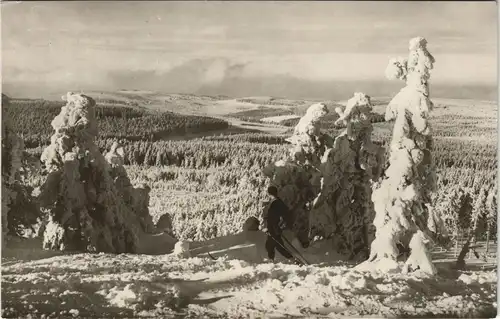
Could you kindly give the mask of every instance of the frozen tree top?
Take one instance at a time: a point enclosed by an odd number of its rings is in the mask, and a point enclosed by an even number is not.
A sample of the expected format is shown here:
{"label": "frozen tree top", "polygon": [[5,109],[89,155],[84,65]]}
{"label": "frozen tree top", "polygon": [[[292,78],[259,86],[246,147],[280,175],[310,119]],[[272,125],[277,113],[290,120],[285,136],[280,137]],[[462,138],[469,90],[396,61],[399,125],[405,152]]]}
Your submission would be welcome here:
{"label": "frozen tree top", "polygon": [[301,118],[299,122],[296,126],[294,130],[294,134],[302,134],[306,133],[310,135],[317,135],[319,132],[319,123],[320,119],[328,113],[328,110],[325,104],[321,103],[317,103],[310,106],[306,112],[306,114]]}
{"label": "frozen tree top", "polygon": [[422,91],[427,95],[428,91],[427,82],[430,77],[430,70],[432,70],[435,60],[427,48],[427,40],[422,37],[414,37],[409,42],[409,53],[408,58],[394,58],[390,60],[385,72],[386,77],[389,79],[398,79],[406,81],[408,87]]}
{"label": "frozen tree top", "polygon": [[297,125],[295,126],[293,134],[287,141],[294,145],[308,148],[310,153],[312,151],[317,143],[316,139],[321,135],[320,124],[321,118],[325,116],[329,112],[325,104],[321,103],[317,103],[310,106],[303,117],[302,116]]}
{"label": "frozen tree top", "polygon": [[95,101],[91,97],[81,94],[76,94],[72,92],[69,92],[61,98],[68,103],[61,108],[60,114],[55,117],[51,124],[56,131],[66,131],[71,128],[78,130],[84,130],[88,134],[94,137],[97,136],[97,125],[94,112]]}
{"label": "frozen tree top", "polygon": [[409,49],[410,51],[420,49],[426,49],[427,41],[425,38],[418,36],[420,37],[417,37],[410,39],[409,44]]}
{"label": "frozen tree top", "polygon": [[347,101],[345,110],[343,111],[339,106],[334,110],[339,114],[340,118],[336,122],[336,124],[342,123],[347,124],[353,117],[362,113],[368,113],[372,111],[372,107],[371,103],[370,96],[367,95],[361,92],[356,92],[352,98]]}

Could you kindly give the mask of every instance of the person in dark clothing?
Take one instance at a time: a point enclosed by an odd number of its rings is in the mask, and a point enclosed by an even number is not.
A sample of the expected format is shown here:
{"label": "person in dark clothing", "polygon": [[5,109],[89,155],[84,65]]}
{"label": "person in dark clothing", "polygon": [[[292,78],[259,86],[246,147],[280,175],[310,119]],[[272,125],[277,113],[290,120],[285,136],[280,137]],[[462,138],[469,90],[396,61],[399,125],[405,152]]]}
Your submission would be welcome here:
{"label": "person in dark clothing", "polygon": [[292,227],[291,214],[286,204],[278,197],[278,192],[275,186],[268,187],[268,193],[274,198],[271,203],[267,211],[265,212],[263,217],[264,221],[264,230],[267,234],[267,238],[265,246],[268,253],[269,259],[274,260],[275,256],[275,250],[278,250],[285,258],[289,259],[294,258],[292,254],[284,248],[284,244],[282,236],[282,230],[280,224],[282,219],[287,227]]}

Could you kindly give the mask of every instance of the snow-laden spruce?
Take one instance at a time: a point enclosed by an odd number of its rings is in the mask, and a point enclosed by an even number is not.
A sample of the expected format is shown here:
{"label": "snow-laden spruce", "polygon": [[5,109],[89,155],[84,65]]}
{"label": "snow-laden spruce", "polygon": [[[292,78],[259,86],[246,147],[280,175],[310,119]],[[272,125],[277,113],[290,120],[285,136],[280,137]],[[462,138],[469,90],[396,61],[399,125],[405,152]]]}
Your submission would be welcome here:
{"label": "snow-laden spruce", "polygon": [[295,146],[291,149],[291,153],[298,161],[302,161],[309,165],[318,165],[321,157],[326,149],[326,148],[331,147],[332,140],[328,135],[321,132],[320,125],[321,119],[329,113],[329,112],[325,104],[321,103],[317,103],[310,106],[307,110],[305,115],[301,118],[296,126],[295,125],[293,135],[286,140]]}
{"label": "snow-laden spruce", "polygon": [[303,243],[313,238],[331,238],[334,242],[333,249],[352,258],[367,258],[368,249],[373,236],[369,234],[374,215],[370,200],[372,179],[379,177],[383,154],[381,148],[372,143],[371,138],[372,125],[370,119],[372,109],[369,96],[362,93],[356,93],[349,101],[344,111],[337,109],[340,117],[336,124],[346,125],[346,130],[334,139],[330,136],[321,132],[320,121],[329,112],[325,104],[319,103],[311,105],[295,128],[292,136],[286,140],[292,143],[288,157],[265,168],[264,173],[279,190],[279,195],[292,211],[295,221],[294,230]]}
{"label": "snow-laden spruce", "polygon": [[[11,185],[15,183],[17,174],[22,165],[21,160],[23,149],[23,140],[17,136],[3,120],[2,122],[2,199],[2,247],[5,247],[8,231],[8,215],[10,210],[10,206],[15,200],[17,194]],[[8,97],[2,93],[2,104],[8,103]]]}
{"label": "snow-laden spruce", "polygon": [[95,101],[86,95],[69,93],[62,99],[68,101],[51,123],[55,131],[51,139],[51,144],[43,151],[41,159],[49,173],[39,197],[43,207],[48,210],[48,221],[43,236],[43,245],[45,249],[124,253],[137,251],[139,236],[150,223],[146,216],[148,204],[140,201],[141,196],[148,201],[146,194],[134,194],[141,191],[132,188],[124,170],[116,145],[106,158],[100,153],[94,141],[98,133],[97,123],[94,112]]}
{"label": "snow-laden spruce", "polygon": [[320,131],[320,120],[329,112],[325,104],[321,103],[310,105],[305,115],[299,121],[295,128],[292,136],[286,140],[291,143],[289,154],[283,159],[264,168],[262,173],[270,179],[271,184],[277,186],[279,196],[288,207],[293,215],[294,224],[293,229],[297,236],[304,245],[307,244],[309,236],[309,215],[312,201],[320,191],[321,187],[321,174],[319,167],[323,153],[333,146],[333,139]]}
{"label": "snow-laden spruce", "polygon": [[[2,187],[1,195],[2,207],[2,247],[4,247],[10,237],[26,235],[26,231],[33,230],[33,226],[37,223],[40,216],[40,211],[35,199],[32,195],[32,187],[28,186],[26,182],[26,178],[36,166],[25,152],[23,139],[16,134],[9,123],[8,118],[2,118],[2,132],[1,136],[2,146],[2,159],[1,163],[2,179],[1,183]],[[2,94],[2,106],[6,106],[9,102],[9,98],[4,94]]]}
{"label": "snow-laden spruce", "polygon": [[313,203],[310,218],[312,234],[321,236],[325,238],[332,237],[335,242],[334,246],[337,252],[346,255],[351,259],[367,259],[369,251],[369,247],[374,237],[374,230],[372,224],[374,217],[373,205],[371,201],[371,187],[372,181],[378,179],[383,161],[384,149],[372,142],[371,137],[372,128],[371,119],[372,106],[369,95],[358,92],[352,98],[348,100],[344,112],[339,106],[336,110],[340,117],[336,122],[337,125],[343,125],[347,127],[340,135],[336,137],[332,148],[327,149],[322,158],[320,167],[321,175],[321,190]]}
{"label": "snow-laden spruce", "polygon": [[408,60],[400,58],[391,60],[386,71],[386,76],[391,79],[398,79],[406,81],[406,85],[391,101],[387,107],[385,117],[386,121],[395,121],[390,148],[389,166],[385,172],[385,178],[374,189],[372,197],[375,206],[376,216],[374,222],[376,229],[376,237],[371,246],[370,260],[359,266],[360,270],[373,263],[380,266],[397,265],[398,250],[396,246],[398,242],[411,249],[411,254],[407,261],[403,270],[408,271],[419,269],[427,274],[435,274],[436,270],[427,251],[432,243],[427,225],[429,212],[428,207],[431,201],[430,194],[435,190],[436,178],[431,152],[433,143],[428,117],[433,105],[429,97],[428,79],[435,60],[427,49],[427,41],[421,37],[410,39]]}

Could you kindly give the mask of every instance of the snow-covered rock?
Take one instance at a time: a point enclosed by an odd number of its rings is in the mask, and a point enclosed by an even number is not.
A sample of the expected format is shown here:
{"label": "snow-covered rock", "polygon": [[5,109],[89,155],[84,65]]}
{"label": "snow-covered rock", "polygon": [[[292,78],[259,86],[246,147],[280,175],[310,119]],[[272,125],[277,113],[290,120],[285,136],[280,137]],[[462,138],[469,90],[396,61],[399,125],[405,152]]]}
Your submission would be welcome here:
{"label": "snow-covered rock", "polygon": [[164,213],[158,220],[155,226],[156,227],[156,231],[168,233],[167,234],[173,235],[173,228],[171,215],[168,213]]}
{"label": "snow-covered rock", "polygon": [[243,231],[258,231],[259,229],[260,222],[259,221],[256,217],[252,216],[248,218],[247,219],[243,225]]}

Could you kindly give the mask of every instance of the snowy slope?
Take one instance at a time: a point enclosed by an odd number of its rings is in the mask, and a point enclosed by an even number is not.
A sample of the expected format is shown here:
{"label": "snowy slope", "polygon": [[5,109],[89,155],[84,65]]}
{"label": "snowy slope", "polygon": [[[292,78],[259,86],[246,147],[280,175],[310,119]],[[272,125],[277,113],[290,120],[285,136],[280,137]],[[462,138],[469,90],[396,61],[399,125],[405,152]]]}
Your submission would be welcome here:
{"label": "snowy slope", "polygon": [[[134,316],[159,317],[202,318],[281,318],[288,316],[311,318],[317,317],[404,316],[454,315],[478,317],[481,313],[491,318],[496,314],[496,270],[460,272],[438,266],[440,272],[436,278],[421,277],[418,273],[405,275],[374,271],[362,272],[353,270],[351,264],[334,260],[340,257],[324,255],[329,243],[319,243],[302,251],[306,257],[322,263],[309,266],[299,266],[283,263],[263,263],[265,234],[259,232],[247,232],[206,241],[190,243],[192,258],[183,259],[171,254],[156,255],[106,254],[81,254],[57,256],[24,262],[2,263],[2,318],[25,318],[29,314],[34,317],[102,317],[109,316],[130,318]],[[165,249],[167,240],[158,241],[158,250]],[[202,257],[209,251],[218,260]],[[32,250],[31,259],[37,259]]]}
{"label": "snowy slope", "polygon": [[286,120],[297,119],[298,119],[301,117],[297,115],[282,115],[280,116],[275,116],[271,117],[263,118],[260,120],[261,122],[270,123],[280,123]]}

